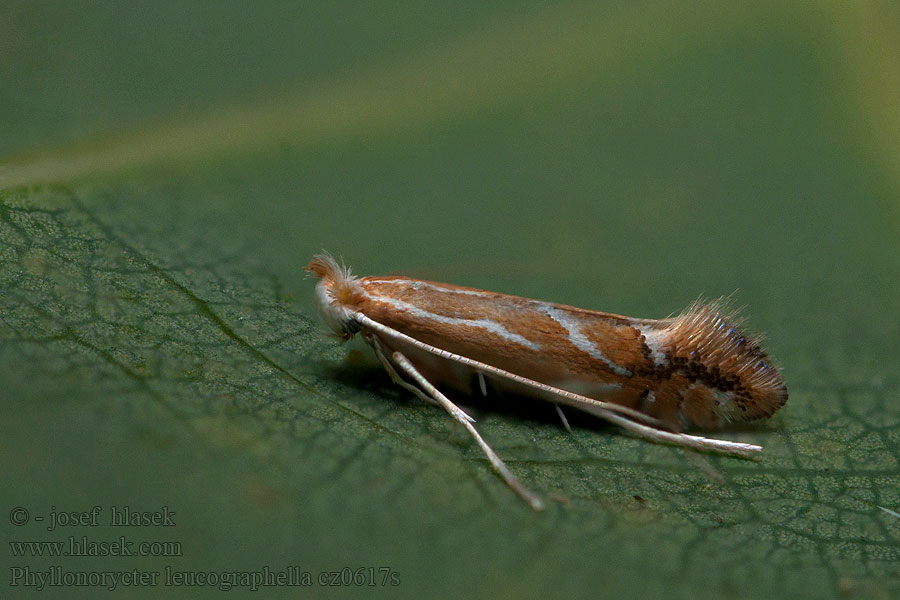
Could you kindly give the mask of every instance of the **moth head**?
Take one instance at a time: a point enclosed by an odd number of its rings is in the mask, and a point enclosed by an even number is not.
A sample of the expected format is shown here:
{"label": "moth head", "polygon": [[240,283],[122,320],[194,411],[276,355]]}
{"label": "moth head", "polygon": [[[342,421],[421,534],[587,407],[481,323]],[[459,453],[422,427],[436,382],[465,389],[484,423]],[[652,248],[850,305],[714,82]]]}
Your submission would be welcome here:
{"label": "moth head", "polygon": [[363,293],[357,278],[353,276],[350,269],[339,264],[330,254],[323,253],[313,257],[305,269],[320,279],[316,287],[316,295],[318,310],[323,320],[332,331],[343,339],[351,339],[360,329],[360,325],[349,315],[357,309],[357,305]]}

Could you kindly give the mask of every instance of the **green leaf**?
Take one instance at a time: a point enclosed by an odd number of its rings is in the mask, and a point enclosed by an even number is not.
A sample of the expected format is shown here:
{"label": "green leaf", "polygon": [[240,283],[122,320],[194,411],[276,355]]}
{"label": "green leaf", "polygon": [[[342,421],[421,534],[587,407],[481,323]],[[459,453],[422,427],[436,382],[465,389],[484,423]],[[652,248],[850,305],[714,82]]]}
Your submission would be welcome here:
{"label": "green leaf", "polygon": [[[7,585],[14,596],[30,596],[26,570],[160,572],[154,585],[120,585],[117,594],[219,596],[224,585],[191,585],[172,573],[229,573],[293,568],[312,577],[310,588],[264,586],[264,596],[327,595],[319,576],[339,595],[540,597],[565,596],[704,598],[890,598],[900,594],[900,295],[900,180],[896,99],[900,93],[896,9],[863,3],[790,7],[764,3],[738,8],[688,1],[676,12],[668,4],[433,7],[377,8],[220,4],[196,13],[180,5],[131,8],[8,7],[0,21],[0,81],[15,82],[0,98],[0,351],[2,484]],[[400,273],[642,317],[663,317],[696,299],[733,293],[783,369],[791,399],[771,421],[715,435],[765,446],[760,461],[697,456],[636,440],[612,427],[571,415],[575,431],[566,434],[552,409],[503,399],[455,398],[476,415],[481,433],[526,484],[547,499],[548,510],[536,515],[496,477],[476,446],[441,412],[393,386],[362,343],[342,344],[322,332],[302,266],[322,247],[342,257],[361,274]],[[174,556],[31,556],[17,541],[115,541],[124,535],[131,542],[176,542]],[[174,510],[175,526],[113,527],[109,516],[126,505],[137,511]],[[52,526],[51,514],[88,512],[99,505],[99,522]],[[49,597],[97,597],[98,587],[46,586]]]}

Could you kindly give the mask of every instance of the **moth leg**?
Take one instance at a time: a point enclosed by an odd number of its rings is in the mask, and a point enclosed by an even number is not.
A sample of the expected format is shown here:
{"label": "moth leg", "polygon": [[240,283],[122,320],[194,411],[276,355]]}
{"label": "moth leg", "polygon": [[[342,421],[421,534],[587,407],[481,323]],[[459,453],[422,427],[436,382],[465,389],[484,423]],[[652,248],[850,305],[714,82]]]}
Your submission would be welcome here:
{"label": "moth leg", "polygon": [[393,361],[429,394],[452,416],[466,428],[479,445],[493,467],[509,486],[536,511],[543,510],[544,506],[543,501],[527,488],[515,477],[502,460],[484,440],[475,428],[470,417],[431,384],[409,361],[401,352],[394,352],[392,356]]}
{"label": "moth leg", "polygon": [[481,393],[485,397],[487,397],[487,391],[486,382],[484,376],[482,372],[478,371],[477,376]]}
{"label": "moth leg", "polygon": [[572,430],[566,417],[561,408],[558,404],[554,404],[556,411],[562,422],[564,427],[568,433],[572,433]]}
{"label": "moth leg", "polygon": [[419,388],[409,383],[399,375],[394,367],[386,357],[383,346],[376,336],[369,333],[364,335],[365,339],[373,349],[377,357],[382,365],[388,373],[393,383],[402,387],[411,392],[424,401],[429,404],[440,406],[438,402],[426,394]]}

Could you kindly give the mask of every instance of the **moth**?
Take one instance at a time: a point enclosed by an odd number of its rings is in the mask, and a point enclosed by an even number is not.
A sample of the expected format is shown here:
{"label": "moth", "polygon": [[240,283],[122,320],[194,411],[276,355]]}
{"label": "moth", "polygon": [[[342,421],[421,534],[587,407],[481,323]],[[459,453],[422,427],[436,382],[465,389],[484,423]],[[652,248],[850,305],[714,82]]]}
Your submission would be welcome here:
{"label": "moth", "polygon": [[577,409],[615,424],[642,438],[686,448],[749,457],[763,450],[760,446],[687,434],[689,427],[717,429],[727,424],[769,417],[786,403],[788,394],[778,369],[761,348],[758,339],[745,335],[720,303],[693,305],[675,318],[639,319],[454,285],[395,276],[358,278],[326,253],[314,257],[306,269],[319,278],[316,288],[317,307],[328,327],[345,340],[359,334],[369,345],[394,382],[427,402],[440,406],[466,429],[510,488],[538,511],[544,503],[515,476],[475,429],[475,420],[438,389],[479,390],[487,396],[487,378],[494,389],[544,400],[554,404],[567,429],[569,425],[560,406]]}

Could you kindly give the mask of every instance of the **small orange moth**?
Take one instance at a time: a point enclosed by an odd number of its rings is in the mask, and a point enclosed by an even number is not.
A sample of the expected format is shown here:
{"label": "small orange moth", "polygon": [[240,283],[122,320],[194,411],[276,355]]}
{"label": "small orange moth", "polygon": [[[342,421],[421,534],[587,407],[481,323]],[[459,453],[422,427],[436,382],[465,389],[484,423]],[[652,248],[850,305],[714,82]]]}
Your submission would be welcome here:
{"label": "small orange moth", "polygon": [[319,278],[316,290],[319,311],[327,325],[344,340],[360,333],[395,382],[427,402],[439,405],[462,424],[477,442],[495,470],[515,492],[537,510],[543,509],[543,501],[520,482],[474,428],[474,420],[435,387],[439,385],[467,392],[476,386],[487,396],[486,378],[499,390],[543,399],[555,404],[564,425],[569,426],[559,406],[571,407],[610,421],[643,438],[688,448],[749,457],[761,451],[761,446],[684,434],[691,425],[713,430],[729,423],[769,417],[786,403],[788,393],[778,371],[754,339],[741,333],[720,303],[693,305],[679,316],[663,319],[639,319],[464,287],[397,276],[358,278],[326,253],[313,258],[306,269]]}

